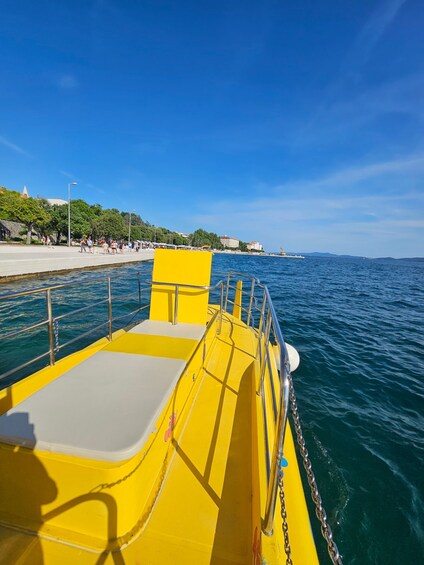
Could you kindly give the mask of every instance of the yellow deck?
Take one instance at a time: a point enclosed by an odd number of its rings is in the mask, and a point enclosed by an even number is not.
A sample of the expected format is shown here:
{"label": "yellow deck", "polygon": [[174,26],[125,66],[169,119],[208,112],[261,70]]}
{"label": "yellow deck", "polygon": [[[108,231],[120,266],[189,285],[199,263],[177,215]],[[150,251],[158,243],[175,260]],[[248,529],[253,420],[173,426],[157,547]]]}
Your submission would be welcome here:
{"label": "yellow deck", "polygon": [[[274,534],[270,538],[260,534],[266,495],[265,447],[263,436],[262,398],[256,394],[259,381],[256,337],[254,331],[232,316],[224,314],[221,334],[216,335],[216,327],[211,327],[206,342],[206,357],[203,363],[203,347],[193,354],[184,339],[180,343],[188,365],[157,422],[156,429],[139,455],[121,463],[107,463],[48,453],[0,444],[0,473],[3,489],[9,480],[20,480],[24,486],[10,503],[10,511],[15,502],[24,509],[30,503],[33,520],[13,523],[4,503],[0,511],[0,563],[9,564],[147,564],[277,564],[285,562],[279,504],[277,500]],[[288,427],[285,444],[285,457],[289,463],[285,471],[286,500],[293,565],[315,565],[318,561],[310,527],[291,434]],[[0,414],[33,393],[37,388],[56,378],[85,358],[105,348],[122,351],[137,353],[137,339],[121,332],[112,343],[104,340],[44,370],[0,393]],[[265,391],[269,442],[272,447],[274,422],[269,388]],[[151,355],[164,355],[159,339],[151,338]],[[96,516],[98,532],[94,536],[89,512]],[[166,348],[170,356],[176,355],[168,340]],[[208,315],[210,320],[217,309],[210,307]],[[146,343],[144,339],[140,353],[146,355]],[[215,317],[212,325],[218,326],[219,320]]]}
{"label": "yellow deck", "polygon": [[[170,462],[160,492],[146,523],[140,531],[134,531],[128,546],[112,554],[99,552],[99,548],[72,547],[49,539],[48,522],[43,524],[45,516],[54,513],[55,501],[40,505],[40,526],[38,532],[25,534],[21,531],[0,527],[0,563],[11,563],[140,563],[152,564],[171,563],[254,563],[254,549],[255,529],[260,529],[259,492],[254,492],[259,486],[257,471],[258,459],[253,439],[258,432],[253,411],[261,406],[255,392],[254,354],[255,342],[252,333],[238,321],[225,316],[222,334],[213,341],[206,365],[199,376],[200,381],[185,417],[173,431],[179,439],[172,438],[168,455]],[[289,464],[285,474],[290,528],[291,519],[296,513],[295,526],[289,529],[294,563],[316,563],[315,550],[309,532],[308,520],[290,434],[288,434],[285,451]],[[279,509],[277,504],[276,517],[276,534],[270,538],[262,537],[263,558],[270,563],[280,563],[284,558],[280,531]],[[105,528],[114,529],[113,516],[105,516]],[[32,456],[42,463],[44,455],[35,451]],[[73,357],[75,363],[87,353],[82,352]],[[104,493],[113,494],[113,486]]]}

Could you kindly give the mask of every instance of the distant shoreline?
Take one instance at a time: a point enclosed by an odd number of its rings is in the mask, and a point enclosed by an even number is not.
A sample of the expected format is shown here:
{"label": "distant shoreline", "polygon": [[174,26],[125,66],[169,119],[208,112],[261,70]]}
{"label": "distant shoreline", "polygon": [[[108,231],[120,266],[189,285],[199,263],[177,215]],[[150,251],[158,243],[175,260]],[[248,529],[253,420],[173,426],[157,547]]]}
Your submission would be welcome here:
{"label": "distant shoreline", "polygon": [[273,257],[284,258],[291,259],[289,258],[302,259],[306,258],[302,255],[292,255],[286,254],[284,255],[276,253],[256,252],[235,251],[227,250],[213,250],[213,253],[219,254],[234,255],[254,256],[257,257]]}

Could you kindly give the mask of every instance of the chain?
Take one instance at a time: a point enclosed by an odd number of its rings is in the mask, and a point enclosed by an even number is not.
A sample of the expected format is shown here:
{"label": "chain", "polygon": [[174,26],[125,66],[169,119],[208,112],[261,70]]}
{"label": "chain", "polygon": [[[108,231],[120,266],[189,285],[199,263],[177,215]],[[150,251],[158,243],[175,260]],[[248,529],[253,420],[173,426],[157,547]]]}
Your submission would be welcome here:
{"label": "chain", "polygon": [[336,544],[333,539],[333,534],[330,526],[327,521],[327,516],[322,504],[322,500],[319,494],[315,476],[312,470],[312,466],[306,446],[301,427],[300,422],[291,374],[289,372],[290,403],[296,432],[297,440],[303,460],[303,464],[307,474],[308,481],[311,491],[312,498],[316,507],[316,514],[320,522],[322,534],[327,543],[328,552],[331,560],[334,565],[343,565],[341,556]]}
{"label": "chain", "polygon": [[283,472],[280,467],[279,480],[279,489],[281,508],[282,527],[284,538],[284,547],[286,555],[286,565],[293,565],[291,557],[291,549],[289,539],[287,518],[283,480]]}
{"label": "chain", "polygon": [[54,320],[53,325],[54,334],[55,340],[55,351],[57,352],[59,349],[59,324],[57,320]]}

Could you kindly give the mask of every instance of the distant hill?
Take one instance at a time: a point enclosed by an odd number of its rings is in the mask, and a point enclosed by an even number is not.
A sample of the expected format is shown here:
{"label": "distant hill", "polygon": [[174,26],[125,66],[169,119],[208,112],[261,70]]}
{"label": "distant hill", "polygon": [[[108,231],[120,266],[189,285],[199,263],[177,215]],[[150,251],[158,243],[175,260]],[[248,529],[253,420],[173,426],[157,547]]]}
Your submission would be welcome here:
{"label": "distant hill", "polygon": [[301,252],[300,254],[304,256],[320,257],[329,258],[347,258],[364,259],[367,258],[362,256],[348,255],[347,254],[341,255],[335,254],[327,252],[313,252],[309,253]]}
{"label": "distant hill", "polygon": [[302,253],[304,252],[300,253],[305,256],[325,257],[339,257],[339,255],[331,253],[325,252],[318,252]]}
{"label": "distant hill", "polygon": [[394,258],[389,256],[385,257],[371,258],[362,256],[348,255],[347,254],[341,255],[325,252],[313,252],[309,253],[303,252],[288,252],[288,254],[300,254],[304,256],[330,258],[343,258],[364,259],[377,260],[379,261],[386,260],[409,261],[424,262],[424,257],[414,257]]}
{"label": "distant hill", "polygon": [[388,260],[405,261],[409,261],[424,262],[424,257],[408,257],[400,258],[386,257],[382,257],[380,258],[375,259],[378,260]]}
{"label": "distant hill", "polygon": [[[301,252],[290,251],[286,251],[286,255],[290,256],[293,255],[311,256],[320,257],[339,257],[341,256],[335,254],[329,253],[313,252],[309,253]],[[278,255],[281,253],[278,251],[271,251],[272,254]]]}

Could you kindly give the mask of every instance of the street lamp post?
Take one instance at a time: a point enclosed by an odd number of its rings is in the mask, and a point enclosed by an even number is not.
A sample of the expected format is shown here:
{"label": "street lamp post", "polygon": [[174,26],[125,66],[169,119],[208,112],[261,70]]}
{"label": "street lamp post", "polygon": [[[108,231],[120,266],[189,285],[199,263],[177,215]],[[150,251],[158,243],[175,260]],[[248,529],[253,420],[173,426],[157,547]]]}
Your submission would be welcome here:
{"label": "street lamp post", "polygon": [[131,210],[129,214],[129,226],[128,241],[128,245],[130,244],[131,240],[131,217],[133,212],[135,212],[135,210]]}
{"label": "street lamp post", "polygon": [[72,183],[68,183],[68,247],[70,247],[71,243],[71,233],[70,214],[70,189],[71,185],[74,186],[78,185],[77,184],[77,182],[70,182]]}

